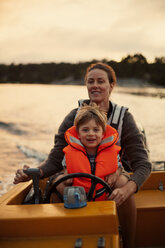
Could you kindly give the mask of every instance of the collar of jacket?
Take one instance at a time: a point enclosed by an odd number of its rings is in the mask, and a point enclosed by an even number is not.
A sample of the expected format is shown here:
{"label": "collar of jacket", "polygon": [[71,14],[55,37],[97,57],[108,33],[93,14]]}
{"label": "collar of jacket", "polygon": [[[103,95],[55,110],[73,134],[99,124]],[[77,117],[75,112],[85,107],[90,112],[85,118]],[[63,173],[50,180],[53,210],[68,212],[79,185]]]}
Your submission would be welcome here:
{"label": "collar of jacket", "polygon": [[[116,144],[116,143],[118,139],[118,135],[117,131],[113,128],[111,126],[107,125],[106,128],[106,130],[103,138],[98,148],[97,152],[99,152],[104,149],[113,145]],[[78,134],[74,125],[65,132],[65,138],[68,144],[75,148],[76,149],[80,150],[86,153],[86,150],[84,146],[81,142],[79,138],[78,139]]]}

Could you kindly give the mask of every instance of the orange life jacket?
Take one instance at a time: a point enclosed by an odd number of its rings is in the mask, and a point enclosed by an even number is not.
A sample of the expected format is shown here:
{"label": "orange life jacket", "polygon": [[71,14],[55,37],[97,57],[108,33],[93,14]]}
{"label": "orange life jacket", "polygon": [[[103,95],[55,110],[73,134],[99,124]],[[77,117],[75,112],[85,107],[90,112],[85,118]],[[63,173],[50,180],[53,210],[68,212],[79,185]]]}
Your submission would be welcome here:
{"label": "orange life jacket", "polygon": [[[118,139],[118,135],[117,131],[113,128],[111,126],[107,125],[105,134],[99,146],[97,151],[97,155],[95,161],[96,165],[95,170],[95,175],[99,177],[104,180],[105,176],[115,172],[118,167],[118,155],[121,148],[119,146],[115,145]],[[87,173],[91,174],[91,166],[88,158],[87,153],[83,145],[80,141],[75,126],[70,127],[65,133],[65,138],[68,144],[63,150],[65,154],[66,166],[68,174],[73,173],[81,172],[82,173]],[[73,178],[73,186],[83,186],[86,192],[90,190],[91,183],[90,179],[86,178]],[[96,192],[103,187],[99,183],[96,187]],[[105,193],[104,196],[98,198],[97,200],[103,200],[107,199]]]}

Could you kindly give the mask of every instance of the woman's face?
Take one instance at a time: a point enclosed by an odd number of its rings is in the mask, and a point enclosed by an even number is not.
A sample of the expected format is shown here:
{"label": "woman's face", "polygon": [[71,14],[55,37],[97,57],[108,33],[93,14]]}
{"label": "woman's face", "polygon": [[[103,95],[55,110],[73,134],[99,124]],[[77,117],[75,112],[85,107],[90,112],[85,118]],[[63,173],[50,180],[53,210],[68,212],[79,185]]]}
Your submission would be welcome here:
{"label": "woman's face", "polygon": [[99,104],[105,102],[105,103],[109,102],[109,97],[114,85],[113,84],[112,82],[110,85],[107,73],[103,70],[99,69],[94,69],[87,73],[86,84],[87,88],[89,97],[91,101],[97,103],[95,104]]}

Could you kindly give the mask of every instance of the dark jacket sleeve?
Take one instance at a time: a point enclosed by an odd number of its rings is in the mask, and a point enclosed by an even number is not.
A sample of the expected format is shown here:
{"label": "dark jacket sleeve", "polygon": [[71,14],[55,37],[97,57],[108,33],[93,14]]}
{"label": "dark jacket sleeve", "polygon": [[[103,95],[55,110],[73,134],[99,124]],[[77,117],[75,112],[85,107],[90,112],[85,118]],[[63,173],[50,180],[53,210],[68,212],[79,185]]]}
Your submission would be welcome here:
{"label": "dark jacket sleeve", "polygon": [[48,156],[47,160],[46,160],[38,167],[42,169],[44,175],[43,178],[48,177],[62,170],[63,168],[61,163],[63,159],[64,156],[63,149],[67,144],[65,140],[64,135],[65,131],[72,126],[73,126],[74,119],[77,111],[77,109],[74,109],[67,115],[61,124],[58,130],[58,134],[55,135],[55,139],[54,146],[51,150]]}
{"label": "dark jacket sleeve", "polygon": [[133,180],[137,185],[137,191],[149,176],[151,171],[151,161],[150,163],[148,152],[144,144],[143,134],[140,132],[131,113],[130,114],[127,110],[126,112],[123,121],[123,125],[121,137],[121,143],[122,149],[126,155],[130,163],[131,168],[133,173],[131,176],[131,180]]}

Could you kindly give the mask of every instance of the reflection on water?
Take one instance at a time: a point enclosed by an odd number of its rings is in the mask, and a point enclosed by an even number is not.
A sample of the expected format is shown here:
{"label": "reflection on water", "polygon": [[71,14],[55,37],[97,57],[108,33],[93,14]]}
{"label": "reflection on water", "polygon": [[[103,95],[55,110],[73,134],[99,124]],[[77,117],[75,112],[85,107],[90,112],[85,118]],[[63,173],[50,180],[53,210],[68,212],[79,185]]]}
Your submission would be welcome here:
{"label": "reflection on water", "polygon": [[[0,142],[1,153],[0,160],[0,192],[2,192],[3,184],[7,185],[12,183],[12,179],[17,168],[21,168],[23,164],[32,164],[33,166],[37,166],[39,162],[35,156],[39,156],[45,158],[46,154],[48,154],[54,143],[54,135],[66,114],[70,112],[73,108],[77,107],[77,101],[88,97],[85,85],[84,86],[36,85],[2,84],[0,86],[0,133],[1,137]],[[111,98],[114,101],[121,105],[128,106],[130,111],[134,116],[136,120],[142,124],[145,129],[147,136],[151,159],[154,160],[165,160],[164,155],[165,121],[164,108],[165,110],[165,102],[163,98],[156,97],[132,95],[127,93],[131,89],[120,88],[116,88]],[[162,94],[164,94],[164,90],[162,88]],[[131,90],[135,91],[135,87]]]}

